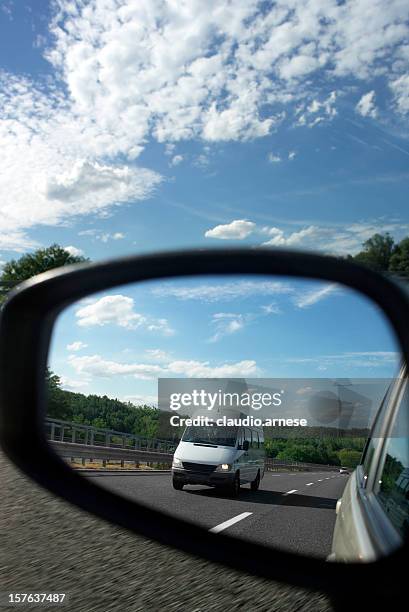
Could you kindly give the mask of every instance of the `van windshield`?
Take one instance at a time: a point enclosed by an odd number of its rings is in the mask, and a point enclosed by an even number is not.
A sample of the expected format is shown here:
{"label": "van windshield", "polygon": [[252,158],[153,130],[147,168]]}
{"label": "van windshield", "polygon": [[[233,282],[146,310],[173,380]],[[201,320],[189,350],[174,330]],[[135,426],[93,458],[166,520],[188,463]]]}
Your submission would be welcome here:
{"label": "van windshield", "polygon": [[230,446],[234,447],[237,439],[238,427],[198,426],[187,427],[182,437],[182,441],[187,442],[217,445],[224,446]]}

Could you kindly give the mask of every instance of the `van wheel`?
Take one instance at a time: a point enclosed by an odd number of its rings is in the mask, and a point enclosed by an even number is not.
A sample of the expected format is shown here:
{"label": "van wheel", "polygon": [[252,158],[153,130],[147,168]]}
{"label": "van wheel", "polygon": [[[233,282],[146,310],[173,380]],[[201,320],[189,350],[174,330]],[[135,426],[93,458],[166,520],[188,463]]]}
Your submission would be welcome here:
{"label": "van wheel", "polygon": [[260,481],[260,471],[258,471],[255,480],[251,482],[250,487],[252,491],[256,491],[259,489]]}
{"label": "van wheel", "polygon": [[229,493],[234,497],[238,497],[240,493],[240,477],[239,472],[236,472],[235,477],[232,483],[229,488]]}
{"label": "van wheel", "polygon": [[184,484],[182,480],[177,479],[173,478],[172,480],[173,488],[177,490],[182,490],[184,486]]}

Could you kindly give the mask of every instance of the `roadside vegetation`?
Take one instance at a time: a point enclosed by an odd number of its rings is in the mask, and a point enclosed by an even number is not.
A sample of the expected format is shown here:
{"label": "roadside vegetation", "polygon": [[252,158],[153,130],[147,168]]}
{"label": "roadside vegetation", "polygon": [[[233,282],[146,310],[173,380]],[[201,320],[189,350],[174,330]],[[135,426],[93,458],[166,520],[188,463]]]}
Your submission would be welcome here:
{"label": "roadside vegetation", "polygon": [[169,422],[169,412],[162,411],[153,406],[145,404],[139,405],[95,394],[87,395],[62,389],[60,378],[47,368],[47,383],[48,397],[47,416],[75,423],[87,425],[102,429],[109,429],[148,438],[159,438],[174,441],[181,437],[184,428],[172,427]]}
{"label": "roadside vegetation", "polygon": [[359,463],[365,443],[366,437],[333,437],[305,438],[267,438],[265,444],[267,456],[278,460],[293,461],[331,465],[336,465],[353,468]]}

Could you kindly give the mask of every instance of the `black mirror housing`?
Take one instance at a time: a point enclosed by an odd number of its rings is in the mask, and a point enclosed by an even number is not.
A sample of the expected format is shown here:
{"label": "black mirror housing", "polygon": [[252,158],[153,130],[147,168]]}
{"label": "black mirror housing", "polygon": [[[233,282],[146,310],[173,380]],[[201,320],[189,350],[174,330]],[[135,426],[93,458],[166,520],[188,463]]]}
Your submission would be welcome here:
{"label": "black mirror housing", "polygon": [[404,584],[409,548],[408,543],[388,557],[371,563],[336,564],[268,548],[251,542],[237,540],[226,535],[210,533],[204,529],[137,503],[97,486],[74,471],[52,450],[45,437],[43,424],[46,401],[44,381],[51,335],[56,318],[63,309],[88,295],[127,283],[178,276],[242,274],[289,276],[340,283],[365,295],[377,304],[389,320],[399,342],[404,361],[409,363],[409,330],[407,325],[409,300],[405,292],[397,283],[373,271],[346,260],[309,253],[264,249],[224,249],[163,253],[132,257],[99,263],[83,264],[49,271],[25,282],[12,291],[2,310],[0,320],[0,441],[5,453],[21,470],[45,488],[89,512],[144,536],[194,555],[263,577],[283,581],[305,587],[342,593],[347,583],[349,591],[361,591],[363,584],[378,585],[385,595],[394,595],[396,584]]}

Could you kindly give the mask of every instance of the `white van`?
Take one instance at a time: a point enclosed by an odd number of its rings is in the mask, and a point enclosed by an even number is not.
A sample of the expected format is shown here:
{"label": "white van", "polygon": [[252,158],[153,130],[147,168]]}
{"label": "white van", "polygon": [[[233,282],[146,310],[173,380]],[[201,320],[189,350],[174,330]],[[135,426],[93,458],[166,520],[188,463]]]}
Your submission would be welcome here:
{"label": "white van", "polygon": [[172,466],[172,481],[174,489],[181,490],[185,484],[201,484],[229,489],[230,494],[238,496],[241,484],[250,483],[252,491],[256,491],[264,475],[265,465],[265,455],[263,429],[260,427],[214,426],[192,426],[186,427],[181,440],[174,454]]}

